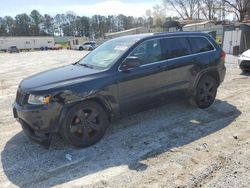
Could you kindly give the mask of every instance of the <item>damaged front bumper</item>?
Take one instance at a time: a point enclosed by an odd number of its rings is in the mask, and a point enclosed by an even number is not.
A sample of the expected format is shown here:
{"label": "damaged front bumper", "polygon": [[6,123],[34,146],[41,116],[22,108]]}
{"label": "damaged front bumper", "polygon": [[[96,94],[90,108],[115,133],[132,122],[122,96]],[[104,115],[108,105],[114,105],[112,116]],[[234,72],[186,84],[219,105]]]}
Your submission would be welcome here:
{"label": "damaged front bumper", "polygon": [[15,119],[20,123],[25,134],[32,140],[46,147],[49,147],[51,142],[51,133],[53,133],[58,132],[60,123],[60,114],[62,110],[62,106],[59,104],[55,103],[47,105],[27,105],[21,106],[15,102],[13,105],[13,114]]}

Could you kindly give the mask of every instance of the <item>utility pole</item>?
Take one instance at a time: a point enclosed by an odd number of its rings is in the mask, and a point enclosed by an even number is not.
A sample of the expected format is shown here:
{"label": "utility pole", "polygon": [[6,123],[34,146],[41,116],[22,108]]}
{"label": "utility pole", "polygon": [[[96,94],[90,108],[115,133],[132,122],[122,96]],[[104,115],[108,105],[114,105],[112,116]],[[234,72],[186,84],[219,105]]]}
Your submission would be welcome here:
{"label": "utility pole", "polygon": [[200,0],[198,2],[198,21],[200,18]]}
{"label": "utility pole", "polygon": [[225,0],[222,0],[222,21],[225,21]]}

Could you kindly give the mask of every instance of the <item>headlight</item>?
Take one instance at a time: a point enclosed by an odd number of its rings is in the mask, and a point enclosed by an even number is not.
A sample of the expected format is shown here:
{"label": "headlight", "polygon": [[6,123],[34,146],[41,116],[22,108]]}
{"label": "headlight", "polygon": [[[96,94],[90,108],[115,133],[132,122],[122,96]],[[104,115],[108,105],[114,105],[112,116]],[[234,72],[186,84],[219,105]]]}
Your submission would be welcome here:
{"label": "headlight", "polygon": [[250,58],[248,56],[241,54],[241,56],[239,57],[244,58]]}
{"label": "headlight", "polygon": [[34,95],[30,94],[28,99],[28,103],[31,104],[39,105],[40,104],[49,104],[51,97],[52,96],[44,96]]}

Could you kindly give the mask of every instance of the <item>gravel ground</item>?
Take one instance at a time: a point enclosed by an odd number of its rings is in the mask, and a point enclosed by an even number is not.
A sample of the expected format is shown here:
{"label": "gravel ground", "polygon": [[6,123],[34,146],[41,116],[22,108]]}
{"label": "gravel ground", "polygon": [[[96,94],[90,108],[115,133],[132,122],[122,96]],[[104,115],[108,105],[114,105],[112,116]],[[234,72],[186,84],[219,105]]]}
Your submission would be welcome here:
{"label": "gravel ground", "polygon": [[52,147],[48,150],[30,141],[22,132],[20,126],[12,116],[11,104],[14,100],[17,87],[20,81],[27,76],[50,68],[72,63],[84,56],[85,52],[61,50],[62,51],[30,52],[15,54],[0,54],[0,106],[1,110],[0,123],[0,140],[1,158],[0,187],[47,187],[51,186],[64,187],[185,187],[249,187],[250,183],[250,125],[249,121],[250,113],[250,75],[244,74],[237,68],[237,57],[228,55],[226,59],[227,73],[225,80],[219,89],[217,99],[214,105],[207,109],[203,110],[193,107],[183,100],[161,106],[117,121],[112,124],[104,138],[97,144],[86,149],[80,149],[67,145],[57,136],[53,137]]}

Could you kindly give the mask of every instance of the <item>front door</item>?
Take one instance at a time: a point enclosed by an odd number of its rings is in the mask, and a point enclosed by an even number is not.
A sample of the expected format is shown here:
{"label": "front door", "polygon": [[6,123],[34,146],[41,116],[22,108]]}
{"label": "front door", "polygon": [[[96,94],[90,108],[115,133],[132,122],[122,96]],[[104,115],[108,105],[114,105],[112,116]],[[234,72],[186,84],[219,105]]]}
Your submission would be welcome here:
{"label": "front door", "polygon": [[161,84],[161,74],[162,70],[160,67],[158,62],[161,61],[161,48],[159,39],[155,39],[146,41],[138,45],[135,49],[129,56],[138,57],[141,63],[141,66],[131,69],[128,71],[117,71],[118,86],[120,107],[120,111],[122,115],[132,113],[136,111],[140,111],[152,102],[159,91],[159,88]]}

